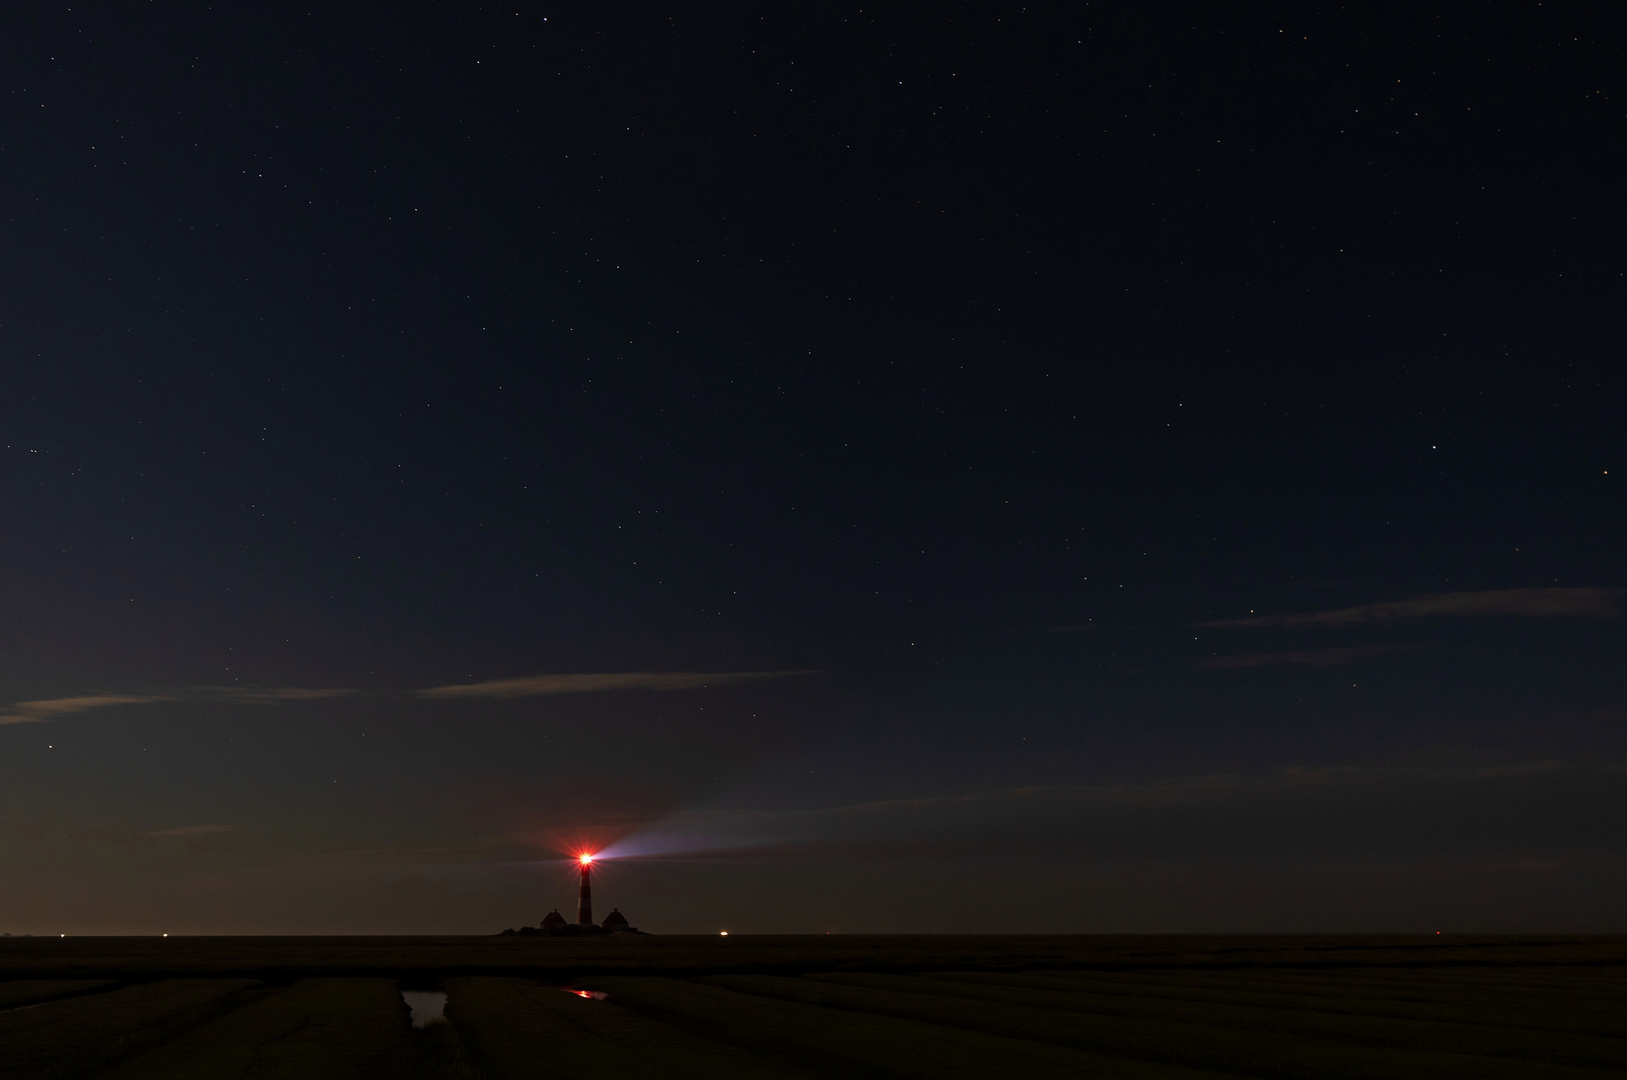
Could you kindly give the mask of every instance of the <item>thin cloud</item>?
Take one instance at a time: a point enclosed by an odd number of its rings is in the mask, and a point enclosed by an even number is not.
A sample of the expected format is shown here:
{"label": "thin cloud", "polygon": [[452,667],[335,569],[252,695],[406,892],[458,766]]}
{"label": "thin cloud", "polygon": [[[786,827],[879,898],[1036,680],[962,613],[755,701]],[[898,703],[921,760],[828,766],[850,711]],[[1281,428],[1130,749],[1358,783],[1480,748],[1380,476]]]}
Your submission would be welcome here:
{"label": "thin cloud", "polygon": [[248,703],[265,703],[279,701],[303,701],[354,695],[360,691],[344,688],[256,687],[192,687],[161,694],[138,695],[126,694],[101,694],[18,702],[7,706],[0,706],[0,725],[45,722],[64,716],[106,707],[167,701],[220,700]]}
{"label": "thin cloud", "polygon": [[353,688],[252,687],[199,687],[196,692],[214,698],[254,703],[315,700],[356,695],[359,691]]}
{"label": "thin cloud", "polygon": [[1223,628],[1340,626],[1379,623],[1428,616],[1511,616],[1552,618],[1559,617],[1613,619],[1621,615],[1621,599],[1627,589],[1580,588],[1538,588],[1428,594],[1400,601],[1370,604],[1315,613],[1265,616],[1200,623],[1203,627]]}
{"label": "thin cloud", "polygon": [[[654,690],[684,690],[743,683],[816,673],[805,670],[707,673],[683,672],[639,672],[580,674],[555,674],[431,688],[410,692],[419,697],[507,699],[564,694],[643,689]],[[163,701],[223,701],[250,704],[309,701],[354,696],[364,692],[353,688],[203,686],[156,695],[103,694],[19,702],[0,708],[0,725],[44,722],[102,707]]]}
{"label": "thin cloud", "polygon": [[1341,666],[1367,657],[1397,652],[1416,651],[1420,646],[1395,645],[1391,646],[1378,645],[1320,650],[1249,654],[1213,657],[1200,661],[1199,666],[1208,669],[1236,669],[1255,668],[1274,665],[1295,665],[1317,667]]}
{"label": "thin cloud", "polygon": [[438,687],[415,691],[418,696],[433,698],[481,698],[502,699],[639,689],[664,690],[682,690],[766,680],[815,673],[807,670],[711,673],[669,672],[637,672],[582,674],[552,674]]}
{"label": "thin cloud", "polygon": [[173,700],[170,696],[147,696],[103,694],[18,702],[7,707],[8,711],[0,716],[0,725],[42,722],[50,721],[64,715],[74,714],[105,707]]}
{"label": "thin cloud", "polygon": [[228,833],[233,831],[233,826],[225,825],[201,824],[151,831],[145,834],[151,837],[185,837]]}

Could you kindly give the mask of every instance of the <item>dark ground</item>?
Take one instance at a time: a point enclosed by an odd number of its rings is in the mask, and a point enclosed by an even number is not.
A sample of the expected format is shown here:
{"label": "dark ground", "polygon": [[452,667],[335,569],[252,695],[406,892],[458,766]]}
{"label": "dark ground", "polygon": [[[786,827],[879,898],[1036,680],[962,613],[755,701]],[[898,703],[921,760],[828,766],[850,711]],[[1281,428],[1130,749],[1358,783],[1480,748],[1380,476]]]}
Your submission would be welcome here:
{"label": "dark ground", "polygon": [[[1092,1076],[1183,1078],[1224,1077],[1536,1077],[1571,1080],[1627,1074],[1627,937],[1155,937],[1011,936],[673,937],[619,935],[587,940],[492,938],[331,938],[11,939],[0,942],[0,1075],[6,1078],[349,1077],[873,1077]],[[412,1029],[401,989],[445,991],[447,1021]]]}
{"label": "dark ground", "polygon": [[0,978],[288,977],[354,975],[432,978],[458,974],[499,974],[563,979],[586,973],[688,975],[760,972],[791,974],[837,970],[908,972],[947,969],[1006,971],[1062,969],[1125,970],[1168,968],[1302,968],[1550,965],[1627,965],[1627,936],[1167,936],[993,935],[656,936],[640,934],[581,940],[481,937],[331,937],[15,938],[0,942]]}

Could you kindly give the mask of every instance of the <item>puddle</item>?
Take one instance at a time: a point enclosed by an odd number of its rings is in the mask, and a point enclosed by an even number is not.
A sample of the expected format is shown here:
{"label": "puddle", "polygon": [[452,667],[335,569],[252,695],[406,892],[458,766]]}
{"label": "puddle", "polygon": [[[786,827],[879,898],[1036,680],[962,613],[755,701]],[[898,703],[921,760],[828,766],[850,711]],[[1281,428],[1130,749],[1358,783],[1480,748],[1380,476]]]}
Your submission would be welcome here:
{"label": "puddle", "polygon": [[569,988],[563,988],[565,992],[586,999],[603,1001],[608,997],[607,992],[580,990]]}
{"label": "puddle", "polygon": [[448,995],[444,992],[413,991],[404,990],[401,995],[411,1011],[411,1027],[416,1028],[423,1028],[430,1024],[444,1022],[444,1013]]}

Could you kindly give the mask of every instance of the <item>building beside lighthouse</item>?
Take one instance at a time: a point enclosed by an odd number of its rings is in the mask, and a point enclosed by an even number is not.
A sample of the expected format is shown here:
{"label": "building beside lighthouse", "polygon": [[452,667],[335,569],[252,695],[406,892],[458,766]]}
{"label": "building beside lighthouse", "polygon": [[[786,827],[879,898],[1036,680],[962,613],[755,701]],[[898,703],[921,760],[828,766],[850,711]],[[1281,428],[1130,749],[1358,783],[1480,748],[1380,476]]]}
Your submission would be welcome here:
{"label": "building beside lighthouse", "polygon": [[538,927],[524,927],[517,931],[510,929],[503,932],[503,936],[594,936],[615,933],[639,933],[619,910],[613,908],[600,924],[593,921],[591,878],[593,859],[591,855],[579,856],[579,890],[576,922],[569,922],[557,908],[545,915]]}
{"label": "building beside lighthouse", "polygon": [[539,927],[523,927],[517,930],[511,928],[502,932],[501,936],[538,936],[561,937],[596,936],[619,933],[641,934],[618,909],[613,909],[601,923],[584,925],[567,921],[557,909],[550,912],[543,918]]}

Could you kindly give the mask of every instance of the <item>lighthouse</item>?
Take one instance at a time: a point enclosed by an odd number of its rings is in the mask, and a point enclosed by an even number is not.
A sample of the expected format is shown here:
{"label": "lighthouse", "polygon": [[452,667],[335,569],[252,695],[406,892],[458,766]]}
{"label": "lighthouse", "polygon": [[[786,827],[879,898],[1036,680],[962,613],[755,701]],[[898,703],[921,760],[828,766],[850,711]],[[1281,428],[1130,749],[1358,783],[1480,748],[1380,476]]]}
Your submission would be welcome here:
{"label": "lighthouse", "polygon": [[592,854],[583,854],[579,856],[580,878],[578,914],[578,925],[583,928],[593,927],[590,874],[593,860]]}
{"label": "lighthouse", "polygon": [[504,931],[504,935],[563,937],[594,936],[621,933],[640,933],[619,910],[612,910],[601,925],[593,921],[591,879],[598,856],[594,853],[578,851],[572,856],[575,860],[579,877],[579,896],[576,922],[568,922],[557,909],[545,916],[538,927]]}

